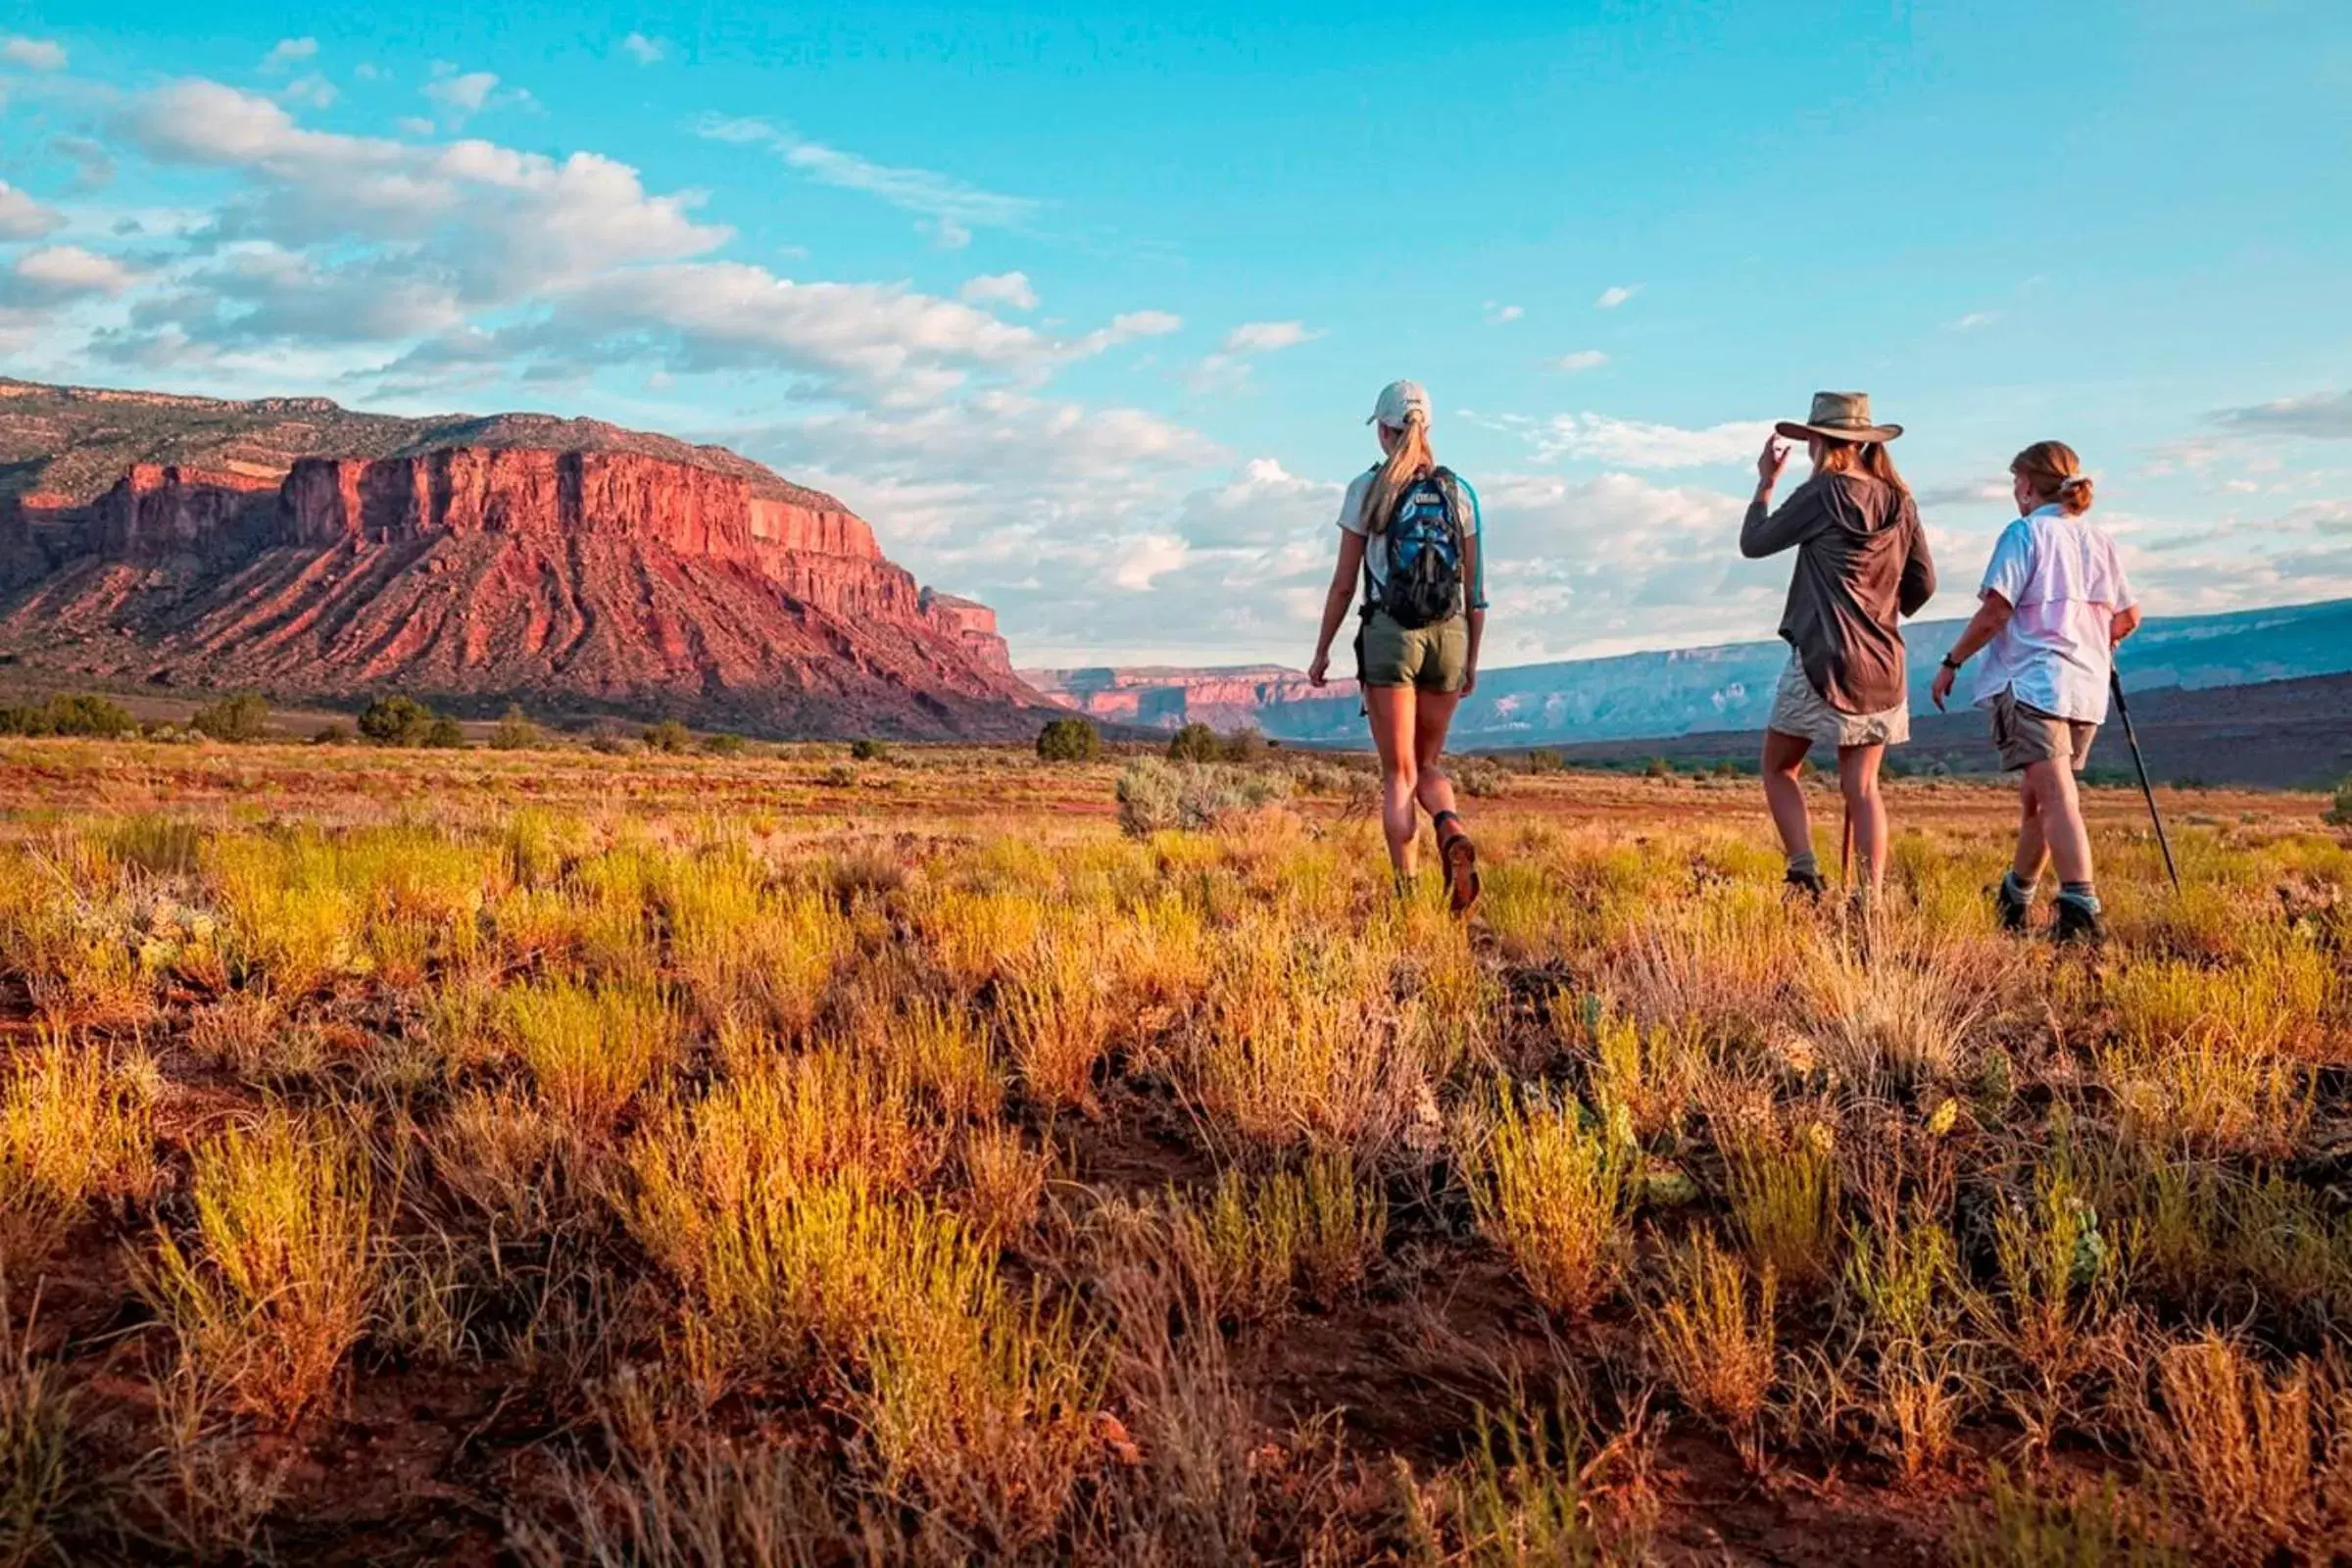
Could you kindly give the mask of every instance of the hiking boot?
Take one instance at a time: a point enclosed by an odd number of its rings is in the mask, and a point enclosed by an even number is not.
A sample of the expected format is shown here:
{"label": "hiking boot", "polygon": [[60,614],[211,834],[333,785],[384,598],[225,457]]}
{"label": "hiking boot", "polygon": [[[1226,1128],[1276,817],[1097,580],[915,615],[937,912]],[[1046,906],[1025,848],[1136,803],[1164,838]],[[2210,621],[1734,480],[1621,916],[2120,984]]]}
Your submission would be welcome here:
{"label": "hiking boot", "polygon": [[1466,915],[1479,897],[1480,883],[1475,847],[1468,834],[1459,827],[1458,822],[1447,813],[1446,831],[1442,830],[1439,848],[1449,909],[1457,917]]}
{"label": "hiking boot", "polygon": [[2000,929],[2008,934],[2024,934],[2029,928],[2032,909],[2032,898],[2021,898],[2010,879],[2005,877],[1995,890],[1996,910]]}
{"label": "hiking boot", "polygon": [[2096,945],[2104,941],[2106,933],[2100,910],[2097,906],[2062,895],[2055,903],[2056,921],[2053,934],[2057,942],[2064,944],[2080,942]]}
{"label": "hiking boot", "polygon": [[1816,904],[1828,893],[1830,885],[1821,871],[1800,869],[1792,866],[1787,871],[1785,880],[1787,887],[1790,892],[1802,895]]}

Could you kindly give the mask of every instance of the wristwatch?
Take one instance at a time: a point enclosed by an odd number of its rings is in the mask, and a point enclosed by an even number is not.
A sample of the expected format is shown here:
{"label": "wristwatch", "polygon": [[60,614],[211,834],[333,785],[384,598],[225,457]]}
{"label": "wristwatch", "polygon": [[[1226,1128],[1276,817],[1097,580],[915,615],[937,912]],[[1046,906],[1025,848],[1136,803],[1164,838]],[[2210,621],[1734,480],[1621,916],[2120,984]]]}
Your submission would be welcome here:
{"label": "wristwatch", "polygon": [[1942,667],[1956,673],[1962,668],[1962,663],[1954,660],[1948,653],[1941,661]]}

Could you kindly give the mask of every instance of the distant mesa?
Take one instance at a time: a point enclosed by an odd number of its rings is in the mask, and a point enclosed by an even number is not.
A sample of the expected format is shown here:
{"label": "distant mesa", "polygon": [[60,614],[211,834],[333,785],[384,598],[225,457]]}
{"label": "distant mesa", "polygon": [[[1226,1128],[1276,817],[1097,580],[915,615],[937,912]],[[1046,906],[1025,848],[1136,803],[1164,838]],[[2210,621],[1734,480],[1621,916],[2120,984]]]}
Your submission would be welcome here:
{"label": "distant mesa", "polygon": [[[1303,671],[1273,664],[1205,667],[1146,666],[1022,670],[1021,677],[1038,691],[1101,721],[1170,731],[1189,723],[1203,723],[1217,729],[1261,728],[1321,740],[1325,710],[1354,713],[1355,682],[1336,679],[1321,689],[1311,685]],[[1288,721],[1303,710],[1295,705],[1317,705],[1303,731]]]}
{"label": "distant mesa", "polygon": [[[2352,669],[2352,600],[2200,615],[2151,617],[2126,648],[2122,661],[2127,680],[2142,693],[2239,690],[2247,727],[2233,739],[2200,730],[2184,755],[2167,765],[2216,777],[2301,784],[2352,774],[2352,725],[2315,716]],[[1778,640],[1760,641],[1487,668],[1455,718],[1449,743],[1458,750],[1578,746],[1645,742],[1760,730],[1788,652]],[[1295,668],[1262,664],[1226,667],[1140,666],[1027,670],[1023,675],[1037,690],[1100,719],[1164,730],[1199,721],[1221,730],[1251,727],[1293,745],[1363,748],[1370,744],[1352,680],[1315,688]],[[1928,686],[1963,623],[1945,619],[1907,626],[1913,711],[1929,715]],[[2265,761],[2257,774],[2231,770],[2232,755],[2277,741],[2309,754],[2300,765]],[[2180,713],[2224,714],[2232,704],[2217,699],[2178,706]],[[1968,747],[1981,754],[1981,717],[1967,715]],[[2321,681],[2289,693],[2275,683]],[[1714,758],[1716,747],[1673,748]],[[1335,661],[1335,675],[1349,667],[1344,650]]]}
{"label": "distant mesa", "polygon": [[0,380],[0,650],[27,668],[106,682],[259,690],[278,699],[339,700],[395,689],[481,712],[517,701],[541,715],[667,715],[768,735],[1025,739],[1054,709],[1015,676],[992,610],[925,587],[883,556],[870,525],[842,503],[727,450],[588,420],[516,414],[413,418],[353,413],[323,399],[218,400]]}

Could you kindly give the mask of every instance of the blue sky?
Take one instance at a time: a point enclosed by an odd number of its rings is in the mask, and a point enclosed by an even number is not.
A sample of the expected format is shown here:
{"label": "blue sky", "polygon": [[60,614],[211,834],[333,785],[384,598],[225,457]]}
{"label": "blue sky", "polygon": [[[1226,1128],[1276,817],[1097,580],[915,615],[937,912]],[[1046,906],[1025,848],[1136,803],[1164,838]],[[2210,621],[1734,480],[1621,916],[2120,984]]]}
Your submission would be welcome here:
{"label": "blue sky", "polygon": [[2152,609],[2184,612],[2352,595],[2352,11],[2340,4],[1430,6],[1089,8],[1085,19],[1000,8],[321,8],[112,3],[0,7],[0,367],[22,376],[238,396],[303,392],[401,412],[540,408],[724,441],[847,499],[924,580],[994,603],[1023,663],[1305,662],[1343,482],[1371,458],[1362,414],[1392,375],[1431,386],[1440,456],[1474,479],[1488,506],[1494,662],[1769,635],[1786,564],[1740,564],[1732,547],[1760,427],[1823,387],[1865,387],[1893,420],[1958,613],[2002,521],[2009,454],[2051,435],[2082,450]]}

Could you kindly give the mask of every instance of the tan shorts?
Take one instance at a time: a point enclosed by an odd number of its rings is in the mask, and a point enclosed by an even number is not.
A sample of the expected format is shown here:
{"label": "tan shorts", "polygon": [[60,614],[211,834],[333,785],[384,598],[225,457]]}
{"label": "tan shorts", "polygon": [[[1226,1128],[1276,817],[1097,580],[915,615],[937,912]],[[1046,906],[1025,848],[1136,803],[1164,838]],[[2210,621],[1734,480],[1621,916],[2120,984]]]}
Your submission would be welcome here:
{"label": "tan shorts", "polygon": [[1375,687],[1410,687],[1438,693],[1459,693],[1467,679],[1467,619],[1460,613],[1425,627],[1405,628],[1385,613],[1377,612],[1363,619],[1356,644],[1359,685]]}
{"label": "tan shorts", "polygon": [[2033,763],[2065,760],[2078,774],[2084,769],[2099,726],[2089,721],[2067,719],[2016,701],[2006,690],[1995,697],[1991,706],[1991,733],[2004,770],[2021,770]]}
{"label": "tan shorts", "polygon": [[1902,745],[1911,738],[1907,701],[1873,714],[1848,714],[1833,708],[1808,680],[1800,662],[1792,657],[1778,683],[1767,726],[1771,731],[1811,741],[1818,746],[1840,748],[1873,745]]}

